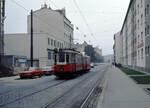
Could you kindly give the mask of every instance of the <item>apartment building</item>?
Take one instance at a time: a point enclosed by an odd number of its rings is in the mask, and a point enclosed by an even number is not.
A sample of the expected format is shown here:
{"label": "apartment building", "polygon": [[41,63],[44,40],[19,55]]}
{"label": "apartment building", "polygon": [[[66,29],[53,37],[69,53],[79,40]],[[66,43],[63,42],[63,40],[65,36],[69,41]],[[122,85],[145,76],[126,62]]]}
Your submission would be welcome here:
{"label": "apartment building", "polygon": [[120,64],[122,63],[122,38],[120,34],[120,32],[116,33],[114,36],[114,42],[115,40],[114,44],[115,42],[114,47],[114,53],[115,63]]}
{"label": "apartment building", "polygon": [[[53,59],[53,51],[50,50],[53,50],[55,48],[72,48],[73,44],[73,30],[74,32],[73,26],[69,20],[66,16],[65,9],[55,10],[52,9],[45,4],[45,5],[41,7],[42,8],[33,12],[33,52],[34,66],[44,67],[45,66],[53,65],[54,60]],[[4,42],[5,40],[5,54],[8,55],[26,56],[28,60],[29,65],[30,63],[30,43],[31,39],[30,37],[31,17],[32,16],[28,15],[27,20],[27,33],[11,34],[6,34],[5,37]]]}
{"label": "apartment building", "polygon": [[[150,42],[149,38],[150,38],[149,34],[150,30],[150,10],[149,6],[150,4],[150,0],[130,0],[130,2],[125,19],[123,25],[121,29],[120,36],[119,36],[122,41],[122,61],[121,59],[122,64],[136,69],[146,71],[150,70],[149,65],[150,61],[149,54],[150,53],[149,48]],[[115,45],[117,45],[118,41],[115,40]],[[115,52],[121,52],[114,48],[115,50]]]}

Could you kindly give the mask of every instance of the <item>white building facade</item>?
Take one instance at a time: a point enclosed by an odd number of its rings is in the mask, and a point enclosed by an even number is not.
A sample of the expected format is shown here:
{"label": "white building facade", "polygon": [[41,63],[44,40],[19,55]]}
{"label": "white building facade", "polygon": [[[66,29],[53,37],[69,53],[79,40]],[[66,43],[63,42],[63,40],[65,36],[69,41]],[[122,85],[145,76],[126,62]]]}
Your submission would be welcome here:
{"label": "white building facade", "polygon": [[[56,48],[72,48],[73,42],[73,26],[70,21],[66,18],[65,11],[65,9],[59,10],[52,10],[52,9],[47,7],[47,5],[43,5],[45,6],[38,10],[33,12],[33,49],[34,65],[41,67],[52,65],[53,65],[53,51],[50,51]],[[31,17],[29,14],[27,22],[27,33],[17,34],[6,34],[5,37],[5,54],[8,55],[15,55],[26,56],[30,61],[30,39],[31,41],[30,34]]]}
{"label": "white building facade", "polygon": [[122,64],[122,38],[120,34],[120,32],[116,33],[114,36],[114,42],[115,40],[114,44],[115,42],[114,47],[114,53],[115,63],[120,64]]}
{"label": "white building facade", "polygon": [[[150,70],[149,66],[150,60],[149,62],[150,48],[149,50],[150,44],[150,40],[149,36],[150,28],[150,9],[149,4],[150,6],[150,0],[130,0],[130,2],[126,16],[120,33],[120,36],[122,40],[122,64],[130,67],[135,68],[139,70],[146,71]],[[116,44],[119,42],[115,41],[115,45]]]}

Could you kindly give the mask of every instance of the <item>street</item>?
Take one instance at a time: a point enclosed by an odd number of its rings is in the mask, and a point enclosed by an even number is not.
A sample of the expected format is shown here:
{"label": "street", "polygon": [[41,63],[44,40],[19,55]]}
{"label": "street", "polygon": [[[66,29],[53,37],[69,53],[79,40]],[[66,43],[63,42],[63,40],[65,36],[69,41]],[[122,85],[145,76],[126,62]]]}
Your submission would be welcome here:
{"label": "street", "polygon": [[19,77],[18,76],[6,78],[1,78],[0,81],[0,107],[5,108],[80,108],[83,104],[88,95],[92,89],[99,85],[102,81],[104,77],[104,75],[108,67],[109,66],[105,65],[99,64],[101,65],[96,66],[89,72],[73,79],[68,80],[56,78],[55,76],[44,76],[40,78],[30,79],[19,79]]}

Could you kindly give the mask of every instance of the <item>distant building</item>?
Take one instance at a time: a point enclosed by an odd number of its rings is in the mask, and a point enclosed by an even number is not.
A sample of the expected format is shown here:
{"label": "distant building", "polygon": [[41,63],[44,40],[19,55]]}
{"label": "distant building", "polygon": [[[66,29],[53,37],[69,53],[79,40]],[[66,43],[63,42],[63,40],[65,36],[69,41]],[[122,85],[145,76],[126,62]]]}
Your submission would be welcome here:
{"label": "distant building", "polygon": [[[73,44],[73,30],[74,32],[73,26],[69,20],[66,17],[65,9],[59,10],[52,10],[52,9],[47,7],[47,5],[43,5],[41,9],[38,10],[33,12],[33,42],[34,66],[39,66],[41,67],[46,66],[53,65],[53,52],[50,50],[53,50],[55,48],[71,48]],[[31,18],[30,14],[28,17],[27,26],[27,33],[13,34],[6,34],[5,37],[5,54],[8,55],[13,55],[26,56],[28,60],[28,66],[30,63],[30,27],[31,23],[30,16]]]}
{"label": "distant building", "polygon": [[99,47],[94,47],[91,45],[90,45],[85,41],[81,44],[77,43],[77,45],[76,43],[74,48],[78,51],[81,52],[85,52],[85,54],[91,57],[91,62],[102,62],[103,60],[102,53],[102,49],[97,48]]}
{"label": "distant building", "polygon": [[120,32],[119,32],[115,34],[114,37],[114,55],[115,63],[120,64],[122,64],[122,38],[120,34]]}
{"label": "distant building", "polygon": [[75,43],[75,49],[80,52],[85,52],[85,47],[89,45],[88,44],[85,40],[82,44],[77,43],[76,45]]}
{"label": "distant building", "polygon": [[99,47],[95,47],[94,49],[96,53],[100,56],[102,56],[102,49],[98,48]]}
{"label": "distant building", "polygon": [[103,56],[104,58],[104,63],[110,63],[110,64],[114,62],[114,55],[112,54]]}

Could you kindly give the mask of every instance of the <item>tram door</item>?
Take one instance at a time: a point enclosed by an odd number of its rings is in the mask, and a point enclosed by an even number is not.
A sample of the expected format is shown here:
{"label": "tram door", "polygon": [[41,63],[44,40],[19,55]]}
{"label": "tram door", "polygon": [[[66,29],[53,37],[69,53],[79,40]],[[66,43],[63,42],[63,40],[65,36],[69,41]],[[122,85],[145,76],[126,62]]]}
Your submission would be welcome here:
{"label": "tram door", "polygon": [[72,62],[73,68],[73,72],[76,72],[76,59],[75,58],[76,56],[73,52],[72,55]]}
{"label": "tram door", "polygon": [[57,54],[54,54],[54,63],[56,66],[57,62]]}

